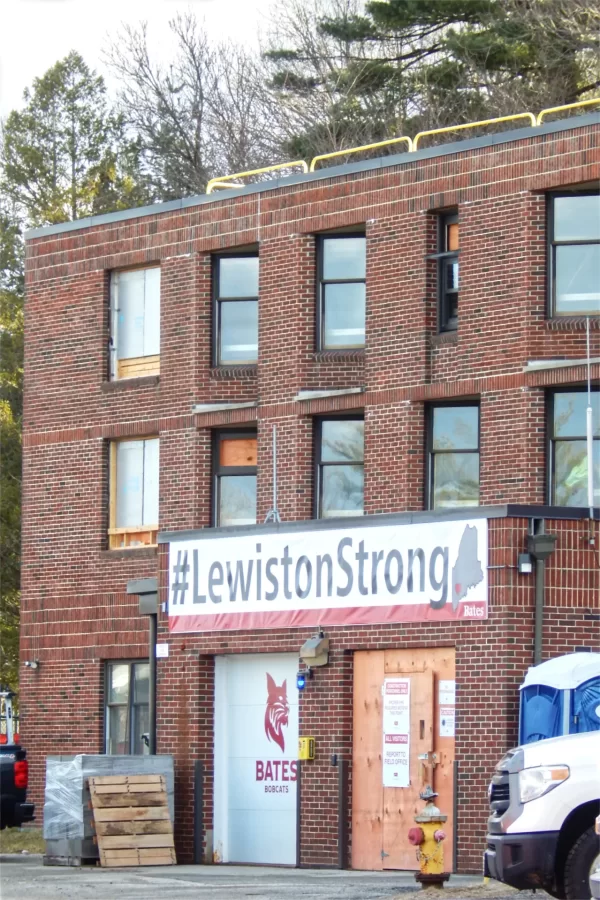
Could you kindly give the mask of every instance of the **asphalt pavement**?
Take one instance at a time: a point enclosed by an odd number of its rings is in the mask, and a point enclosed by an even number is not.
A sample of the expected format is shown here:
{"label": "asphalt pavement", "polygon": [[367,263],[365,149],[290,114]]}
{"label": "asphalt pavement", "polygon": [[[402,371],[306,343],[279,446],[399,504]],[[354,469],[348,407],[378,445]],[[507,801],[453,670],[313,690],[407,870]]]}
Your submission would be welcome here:
{"label": "asphalt pavement", "polygon": [[[372,872],[232,866],[198,866],[148,867],[132,869],[72,868],[43,866],[41,856],[33,855],[0,855],[0,895],[3,900],[176,900],[190,898],[201,900],[302,900],[391,900],[415,894],[416,884],[412,872]],[[454,900],[515,900],[515,891],[495,883],[484,884],[481,876],[452,876],[446,894]],[[538,900],[547,896],[539,891],[534,897]],[[518,900],[535,895],[520,893]],[[423,893],[423,900],[432,894],[428,891]]]}

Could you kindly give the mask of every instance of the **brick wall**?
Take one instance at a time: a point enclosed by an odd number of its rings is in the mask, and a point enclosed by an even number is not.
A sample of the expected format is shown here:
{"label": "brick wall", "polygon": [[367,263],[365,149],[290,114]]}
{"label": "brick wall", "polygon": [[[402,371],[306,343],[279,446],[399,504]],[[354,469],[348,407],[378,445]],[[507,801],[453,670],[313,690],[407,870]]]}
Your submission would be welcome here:
{"label": "brick wall", "polygon": [[[32,795],[41,816],[44,756],[49,753],[102,751],[104,661],[147,656],[147,628],[125,586],[128,580],[155,575],[160,555],[154,549],[107,551],[108,442],[118,437],[160,435],[160,528],[165,531],[210,526],[212,429],[250,425],[258,428],[258,521],[272,506],[271,427],[277,426],[279,508],[284,520],[310,519],[313,509],[312,441],[314,416],[365,410],[365,511],[370,514],[423,509],[425,490],[425,410],[430,401],[458,398],[481,399],[481,503],[545,503],[545,389],[584,381],[584,366],[525,373],[527,360],[556,357],[581,361],[586,349],[581,320],[546,319],[545,190],[592,181],[600,176],[600,126],[575,126],[569,131],[426,159],[288,186],[253,194],[38,238],[28,241],[24,439],[22,659],[40,659],[38,671],[22,670],[22,730],[32,767]],[[490,621],[439,627],[417,625],[332,629],[332,664],[312,682],[301,701],[301,727],[318,737],[319,756],[303,775],[302,862],[334,865],[337,858],[337,779],[329,759],[332,751],[351,759],[353,650],[394,646],[455,646],[459,687],[459,865],[464,871],[480,868],[486,782],[500,752],[516,738],[516,688],[532,659],[533,611],[532,582],[507,568],[491,570]],[[193,759],[203,760],[207,771],[205,822],[210,832],[214,655],[225,652],[296,651],[308,633],[296,629],[224,636],[176,637],[168,660],[159,661],[159,750],[175,754],[177,769],[177,838],[181,859],[191,858]],[[315,232],[350,226],[367,229],[367,339],[364,351],[323,353],[315,350]],[[600,648],[598,549],[591,550],[587,522],[559,521],[547,525],[558,534],[557,550],[549,566],[544,651],[547,656],[582,647]],[[109,270],[158,261],[161,265],[161,376],[122,382],[107,381]],[[260,246],[260,313],[258,366],[212,368],[211,254],[230,247]],[[451,336],[435,334],[435,264],[425,257],[435,251],[436,210],[458,205],[461,225],[460,329]],[[526,521],[494,520],[491,525],[492,564],[512,567],[525,539]],[[297,401],[299,390],[362,388],[361,394]],[[257,404],[251,408],[193,413],[195,404],[231,401]],[[593,322],[591,356],[600,356],[600,329]],[[163,618],[160,640],[169,640]]]}

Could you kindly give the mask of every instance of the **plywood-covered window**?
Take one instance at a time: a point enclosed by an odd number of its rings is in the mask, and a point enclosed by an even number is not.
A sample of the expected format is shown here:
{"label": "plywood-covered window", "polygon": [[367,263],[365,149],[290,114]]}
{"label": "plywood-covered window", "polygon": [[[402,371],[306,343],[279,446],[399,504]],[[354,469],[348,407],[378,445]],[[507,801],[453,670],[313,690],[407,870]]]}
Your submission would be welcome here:
{"label": "plywood-covered window", "polygon": [[257,463],[257,440],[255,431],[229,432],[224,431],[215,434],[214,457],[214,525],[221,526],[247,525],[256,523]]}
{"label": "plywood-covered window", "polygon": [[127,271],[113,272],[111,278],[111,378],[122,379],[158,374],[160,370],[160,267],[153,267]]}
{"label": "plywood-covered window", "polygon": [[159,438],[117,441],[110,444],[110,506],[109,545],[111,549],[119,549],[156,545],[159,517]]}

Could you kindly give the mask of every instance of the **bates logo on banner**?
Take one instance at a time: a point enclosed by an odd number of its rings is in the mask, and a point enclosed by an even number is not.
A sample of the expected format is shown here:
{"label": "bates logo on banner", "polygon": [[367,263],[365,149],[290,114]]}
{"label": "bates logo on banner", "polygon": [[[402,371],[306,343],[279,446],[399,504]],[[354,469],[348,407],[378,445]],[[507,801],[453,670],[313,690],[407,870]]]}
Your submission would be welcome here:
{"label": "bates logo on banner", "polygon": [[[374,520],[367,526],[359,521],[340,528],[285,531],[285,527],[273,533],[218,535],[172,541],[170,548],[169,625],[173,632],[231,629],[248,629],[313,625],[346,625],[420,621],[437,622],[487,618],[487,519],[418,522],[411,524],[379,524]],[[269,739],[278,742],[268,731]]]}

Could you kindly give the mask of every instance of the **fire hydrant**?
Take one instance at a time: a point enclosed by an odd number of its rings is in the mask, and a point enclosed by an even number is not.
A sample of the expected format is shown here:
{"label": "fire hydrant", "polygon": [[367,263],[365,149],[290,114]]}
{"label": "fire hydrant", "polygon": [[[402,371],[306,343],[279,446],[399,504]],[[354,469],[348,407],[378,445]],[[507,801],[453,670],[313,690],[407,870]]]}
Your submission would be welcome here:
{"label": "fire hydrant", "polygon": [[449,873],[444,873],[444,860],[443,845],[446,835],[441,827],[448,819],[432,802],[439,795],[428,785],[419,795],[425,802],[425,808],[413,818],[417,826],[410,829],[408,835],[409,842],[417,847],[416,854],[419,865],[419,871],[415,873],[415,879],[420,882],[423,887],[430,886],[443,887],[443,883],[449,878]]}

